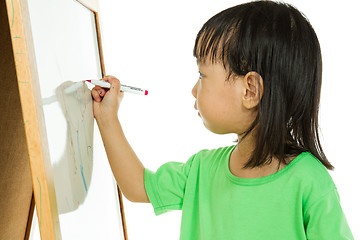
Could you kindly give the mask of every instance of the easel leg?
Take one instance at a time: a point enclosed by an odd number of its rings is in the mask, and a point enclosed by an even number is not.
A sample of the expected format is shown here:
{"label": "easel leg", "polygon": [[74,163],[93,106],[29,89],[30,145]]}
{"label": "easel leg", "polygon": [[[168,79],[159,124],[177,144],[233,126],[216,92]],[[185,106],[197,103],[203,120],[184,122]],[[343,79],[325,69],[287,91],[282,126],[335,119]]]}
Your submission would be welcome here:
{"label": "easel leg", "polygon": [[34,193],[32,193],[32,196],[30,206],[28,217],[27,225],[25,235],[24,240],[29,240],[31,229],[33,217],[35,204]]}
{"label": "easel leg", "polygon": [[118,195],[119,196],[120,210],[122,222],[123,227],[124,239],[127,240],[128,240],[127,234],[127,230],[126,225],[124,209],[122,197],[122,194],[119,187],[117,187]]}

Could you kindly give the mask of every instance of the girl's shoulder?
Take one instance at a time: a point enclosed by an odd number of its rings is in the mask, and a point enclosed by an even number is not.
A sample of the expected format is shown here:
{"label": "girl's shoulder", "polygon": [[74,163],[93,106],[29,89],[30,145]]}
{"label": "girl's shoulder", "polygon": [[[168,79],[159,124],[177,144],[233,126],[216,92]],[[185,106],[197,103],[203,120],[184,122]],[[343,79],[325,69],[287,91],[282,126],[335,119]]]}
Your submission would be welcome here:
{"label": "girl's shoulder", "polygon": [[290,176],[298,181],[305,195],[311,195],[314,200],[320,198],[336,188],[335,184],[331,176],[325,166],[314,156],[308,152],[303,152],[292,161],[289,165],[293,164]]}
{"label": "girl's shoulder", "polygon": [[212,158],[210,159],[216,158],[220,158],[224,157],[229,156],[236,146],[237,145],[230,145],[232,146],[228,146],[211,149],[204,149],[200,151],[196,154],[198,158]]}
{"label": "girl's shoulder", "polygon": [[311,180],[315,179],[320,180],[322,180],[326,182],[331,181],[332,183],[332,179],[328,171],[324,165],[313,155],[309,152],[304,152],[300,154],[297,157],[289,163],[289,165],[293,164],[297,174],[299,174],[306,178],[308,178]]}
{"label": "girl's shoulder", "polygon": [[224,160],[229,158],[233,149],[237,146],[235,145],[236,146],[219,147],[221,148],[211,149],[204,149],[198,152],[191,156],[185,164],[186,165],[191,169],[206,168],[210,166],[219,165]]}
{"label": "girl's shoulder", "polygon": [[195,160],[202,164],[216,164],[214,163],[220,164],[223,160],[227,160],[229,159],[232,152],[236,146],[237,145],[231,145],[233,146],[228,146],[211,149],[204,149],[200,151],[196,154],[194,155],[195,159],[193,160]]}

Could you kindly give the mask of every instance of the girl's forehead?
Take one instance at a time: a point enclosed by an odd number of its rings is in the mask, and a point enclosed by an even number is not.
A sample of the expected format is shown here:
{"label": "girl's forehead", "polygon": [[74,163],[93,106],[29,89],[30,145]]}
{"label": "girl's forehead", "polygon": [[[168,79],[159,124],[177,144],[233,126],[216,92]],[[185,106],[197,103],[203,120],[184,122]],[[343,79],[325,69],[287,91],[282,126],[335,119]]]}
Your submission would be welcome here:
{"label": "girl's forehead", "polygon": [[197,64],[200,71],[202,71],[202,73],[206,73],[208,74],[216,72],[220,72],[224,73],[229,74],[229,69],[226,68],[223,63],[219,62],[220,61],[214,62],[210,60],[205,60],[207,61],[197,61]]}
{"label": "girl's forehead", "polygon": [[208,60],[204,60],[202,59],[196,58],[196,62],[199,67],[202,66],[204,66],[208,64]]}
{"label": "girl's forehead", "polygon": [[208,58],[204,59],[200,59],[202,60],[198,59],[196,60],[198,67],[206,68],[209,67],[213,66],[217,63],[215,62],[213,62]]}
{"label": "girl's forehead", "polygon": [[197,59],[196,62],[198,66],[202,65],[200,66],[206,66],[211,64],[211,60],[210,62],[209,59]]}
{"label": "girl's forehead", "polygon": [[223,64],[223,61],[220,59],[216,57],[211,56],[211,54],[209,54],[205,56],[200,58],[198,56],[196,59],[197,65],[206,65],[219,64]]}
{"label": "girl's forehead", "polygon": [[225,70],[228,70],[228,66],[218,59],[216,60],[210,59],[210,57],[207,57],[203,59],[196,59],[196,61],[198,68],[211,68],[220,67]]}

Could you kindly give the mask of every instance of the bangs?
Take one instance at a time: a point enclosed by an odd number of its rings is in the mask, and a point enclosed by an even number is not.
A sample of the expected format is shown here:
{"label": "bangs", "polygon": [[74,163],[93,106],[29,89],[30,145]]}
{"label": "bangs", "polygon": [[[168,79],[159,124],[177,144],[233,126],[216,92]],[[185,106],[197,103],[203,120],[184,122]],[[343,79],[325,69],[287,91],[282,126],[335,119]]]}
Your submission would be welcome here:
{"label": "bangs", "polygon": [[234,32],[234,28],[232,23],[226,25],[220,26],[216,23],[211,24],[211,21],[208,27],[204,25],[199,32],[196,39],[194,48],[193,52],[193,56],[197,58],[197,61],[202,62],[209,60],[213,63],[219,62],[223,63],[224,67],[228,64],[229,41],[230,42]]}
{"label": "bangs", "polygon": [[197,61],[203,63],[207,60],[213,63],[222,63],[224,67],[229,73],[228,79],[232,74],[239,75],[245,75],[252,70],[248,60],[245,56],[249,54],[246,53],[246,47],[243,46],[243,40],[247,42],[246,39],[248,32],[246,28],[246,21],[242,18],[247,15],[246,11],[247,7],[245,5],[244,9],[240,10],[235,7],[225,10],[219,13],[207,21],[200,30],[197,35],[193,51],[193,56],[196,57]]}

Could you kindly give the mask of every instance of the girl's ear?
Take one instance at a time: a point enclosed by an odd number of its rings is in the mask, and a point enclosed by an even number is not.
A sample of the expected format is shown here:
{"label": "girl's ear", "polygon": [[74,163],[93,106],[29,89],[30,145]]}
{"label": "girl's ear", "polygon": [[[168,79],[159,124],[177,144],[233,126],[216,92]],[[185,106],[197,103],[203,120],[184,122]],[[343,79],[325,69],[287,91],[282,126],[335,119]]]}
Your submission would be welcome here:
{"label": "girl's ear", "polygon": [[243,80],[244,91],[243,98],[243,104],[245,108],[250,109],[257,107],[259,104],[263,94],[263,80],[261,76],[256,72],[248,72],[242,80]]}

